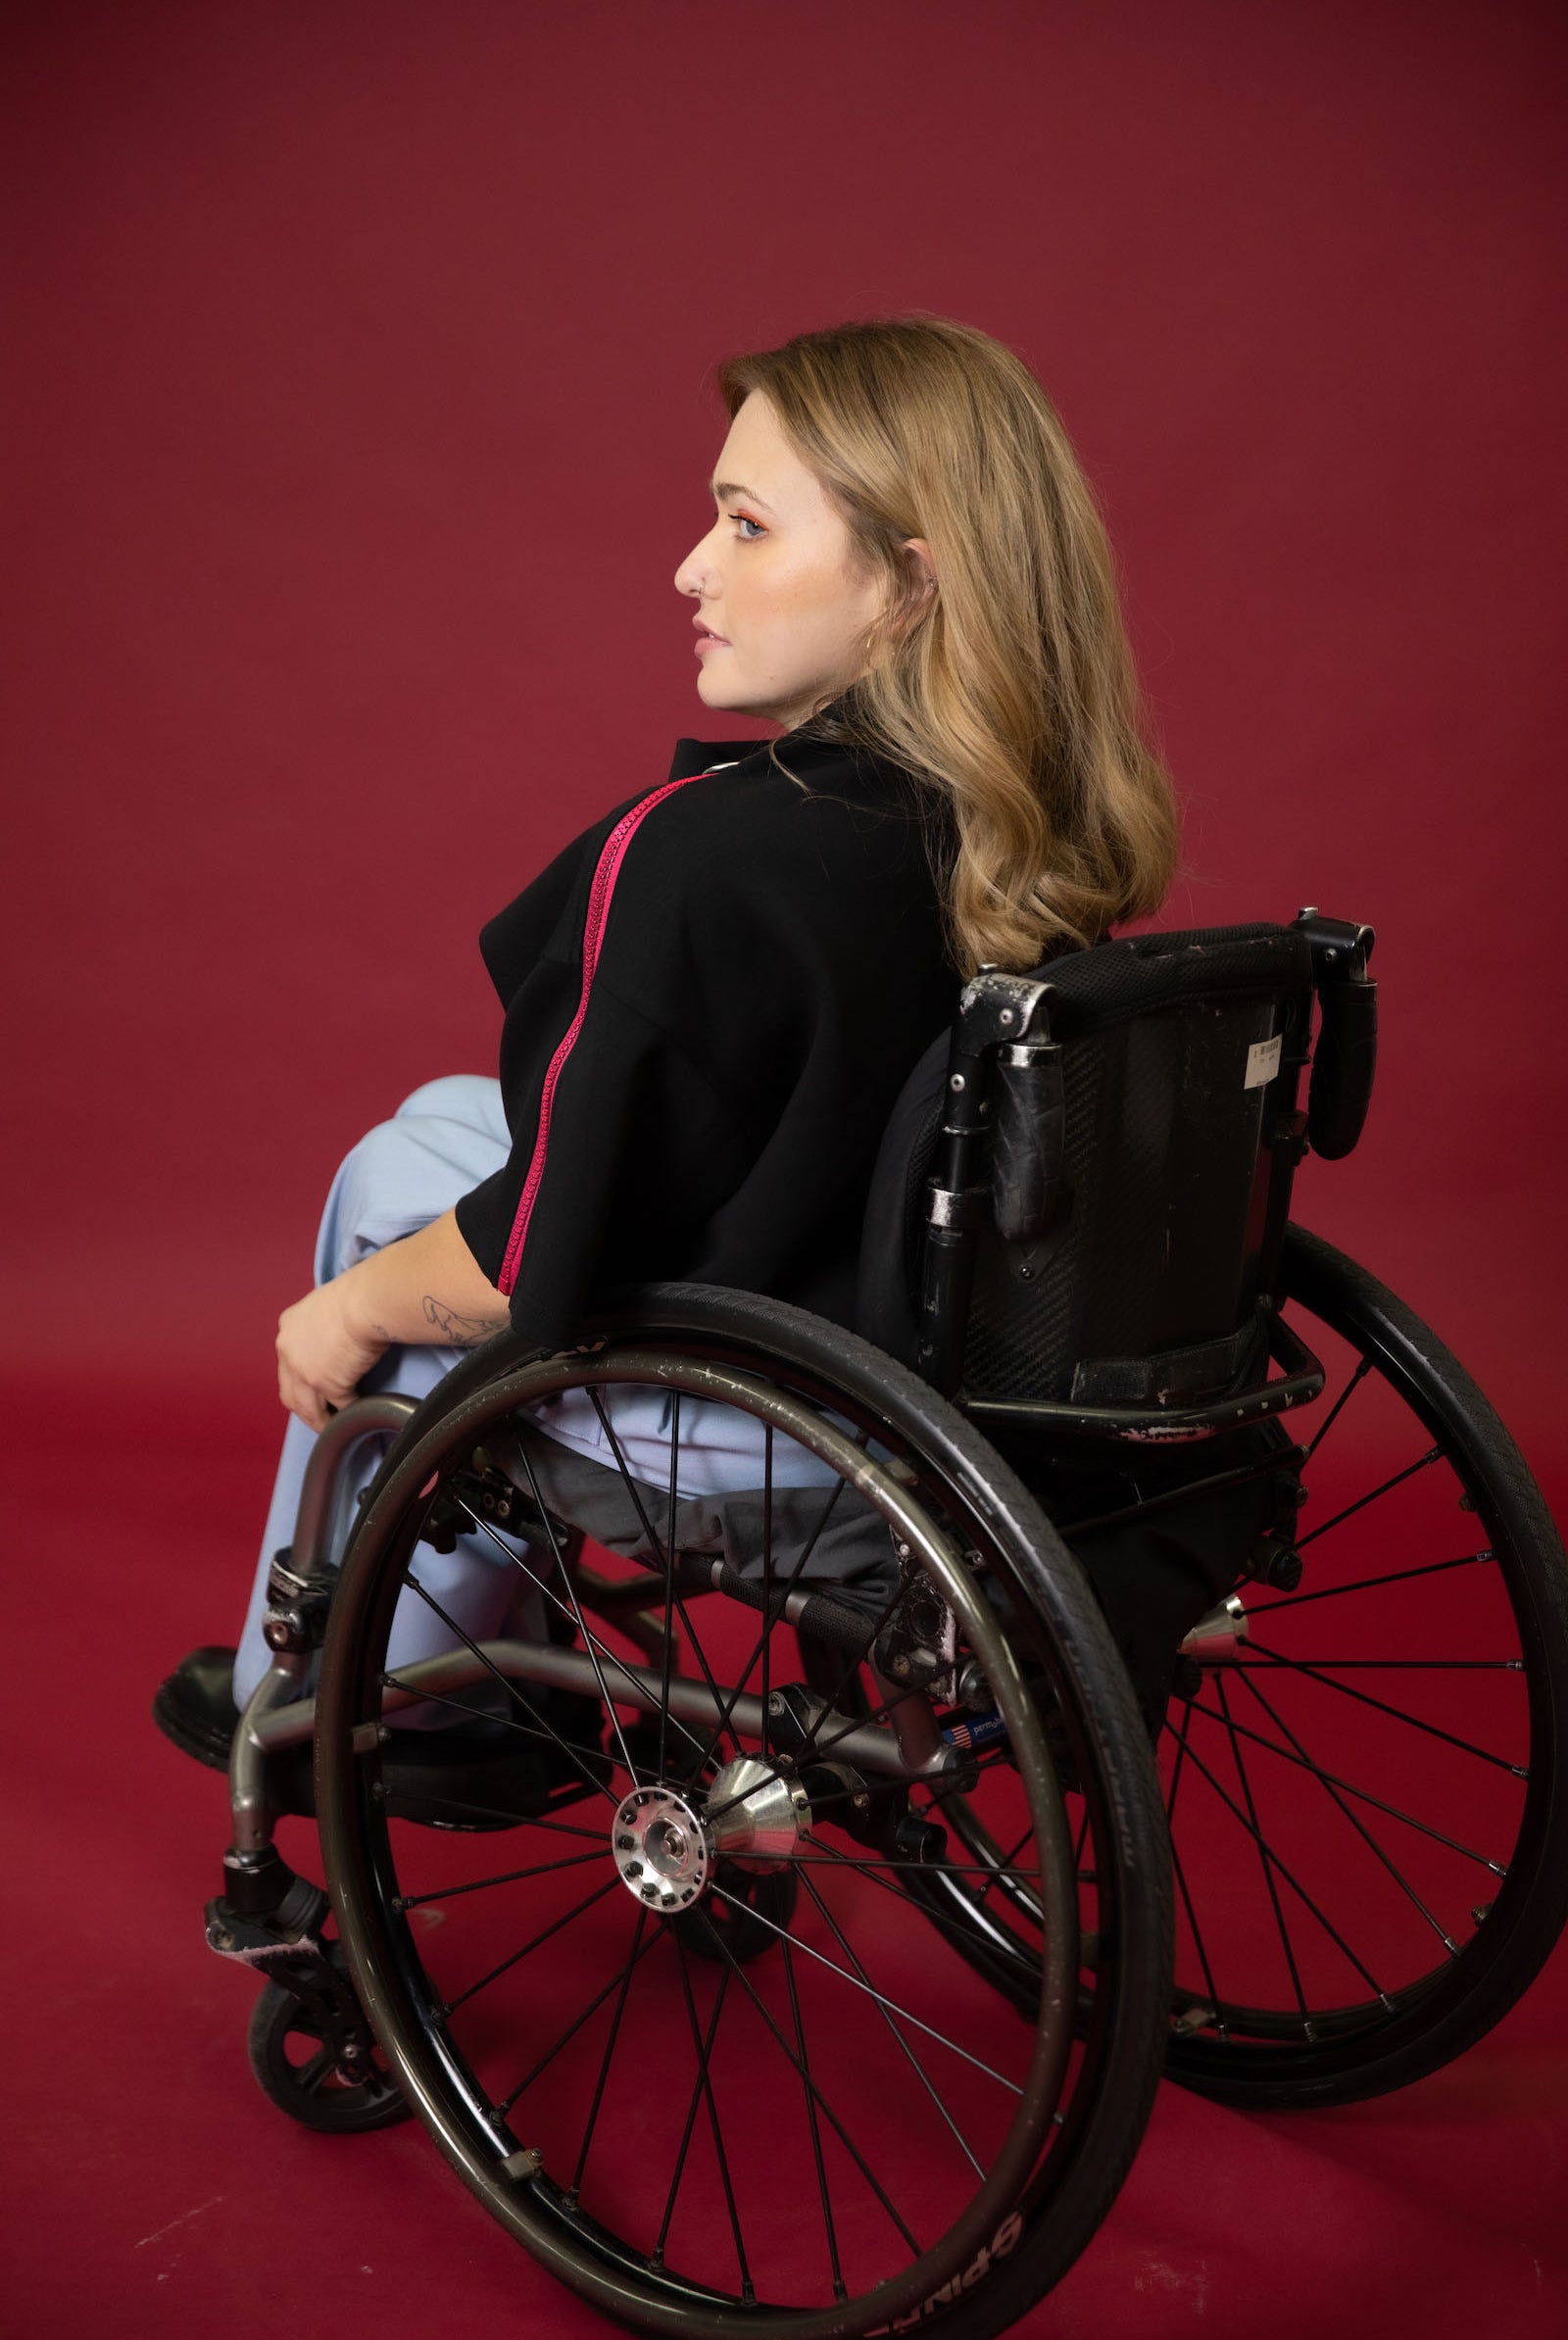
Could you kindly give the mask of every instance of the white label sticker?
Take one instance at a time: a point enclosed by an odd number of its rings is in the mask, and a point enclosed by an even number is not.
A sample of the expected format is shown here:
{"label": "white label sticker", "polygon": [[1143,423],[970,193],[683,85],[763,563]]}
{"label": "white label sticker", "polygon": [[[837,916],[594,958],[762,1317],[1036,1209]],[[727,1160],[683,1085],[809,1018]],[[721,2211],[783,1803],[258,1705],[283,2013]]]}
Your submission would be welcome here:
{"label": "white label sticker", "polygon": [[1264,1085],[1274,1078],[1280,1066],[1283,1035],[1276,1035],[1269,1040],[1253,1044],[1249,1048],[1245,1083],[1247,1089]]}

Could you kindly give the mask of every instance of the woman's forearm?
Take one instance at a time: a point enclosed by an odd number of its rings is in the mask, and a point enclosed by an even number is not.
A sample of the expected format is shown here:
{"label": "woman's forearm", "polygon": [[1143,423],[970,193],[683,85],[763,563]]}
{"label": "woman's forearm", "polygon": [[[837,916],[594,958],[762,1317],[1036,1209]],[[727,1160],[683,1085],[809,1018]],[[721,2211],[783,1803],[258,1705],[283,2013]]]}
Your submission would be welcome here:
{"label": "woman's forearm", "polygon": [[332,1411],[351,1401],[364,1378],[390,1345],[472,1346],[504,1328],[509,1319],[507,1302],[477,1265],[450,1211],[421,1230],[387,1246],[317,1288],[281,1313],[276,1343],[280,1399],[313,1430],[319,1431]]}
{"label": "woman's forearm", "polygon": [[449,1211],[419,1231],[373,1253],[338,1279],[342,1300],[355,1328],[387,1343],[477,1345],[509,1322],[508,1302],[483,1273],[458,1228],[455,1212]]}

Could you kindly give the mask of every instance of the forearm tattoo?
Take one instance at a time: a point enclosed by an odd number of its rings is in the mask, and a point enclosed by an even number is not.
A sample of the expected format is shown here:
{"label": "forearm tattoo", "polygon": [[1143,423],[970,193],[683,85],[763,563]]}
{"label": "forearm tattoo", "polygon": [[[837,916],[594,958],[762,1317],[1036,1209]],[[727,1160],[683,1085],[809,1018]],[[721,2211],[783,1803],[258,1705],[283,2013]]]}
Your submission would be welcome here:
{"label": "forearm tattoo", "polygon": [[422,1303],[424,1317],[442,1343],[459,1346],[477,1346],[506,1327],[510,1320],[506,1314],[471,1315],[458,1311],[434,1295],[426,1293]]}

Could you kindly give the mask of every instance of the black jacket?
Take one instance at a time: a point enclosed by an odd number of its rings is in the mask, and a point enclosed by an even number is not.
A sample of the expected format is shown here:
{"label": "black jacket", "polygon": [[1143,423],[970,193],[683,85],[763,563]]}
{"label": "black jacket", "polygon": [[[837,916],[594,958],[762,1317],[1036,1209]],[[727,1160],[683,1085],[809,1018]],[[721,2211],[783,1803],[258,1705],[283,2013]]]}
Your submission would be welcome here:
{"label": "black jacket", "polygon": [[889,762],[828,742],[808,727],[768,744],[679,741],[668,783],[616,805],[564,850],[481,934],[481,951],[506,1010],[499,1075],[514,1147],[506,1166],[459,1201],[458,1226],[486,1275],[510,1295],[514,1327],[530,1344],[569,1345],[583,1310],[614,1285],[672,1278],[727,1285],[795,1301],[849,1326],[866,1194],[881,1135],[906,1075],[956,1009],[959,979],[945,956],[938,895],[950,836],[939,801]]}

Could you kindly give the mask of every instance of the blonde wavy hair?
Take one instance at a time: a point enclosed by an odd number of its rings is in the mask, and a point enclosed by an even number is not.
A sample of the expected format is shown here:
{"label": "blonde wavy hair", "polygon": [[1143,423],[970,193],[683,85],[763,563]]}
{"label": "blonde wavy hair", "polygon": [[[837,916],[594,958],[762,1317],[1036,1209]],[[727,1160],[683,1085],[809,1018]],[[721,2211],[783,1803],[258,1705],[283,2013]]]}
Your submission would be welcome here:
{"label": "blonde wavy hair", "polygon": [[[761,393],[846,520],[859,564],[888,582],[883,612],[864,639],[861,676],[814,716],[810,727],[886,755],[943,797],[953,817],[944,872],[950,951],[964,975],[987,963],[1019,971],[1159,906],[1178,860],[1175,793],[1149,737],[1149,723],[1120,611],[1113,559],[1102,517],[1057,414],[1036,378],[1011,351],[986,334],[943,317],[914,313],[802,333],[776,349],[727,359],[717,379],[730,417],[753,391]],[[929,543],[936,586],[905,544],[910,537]]]}

